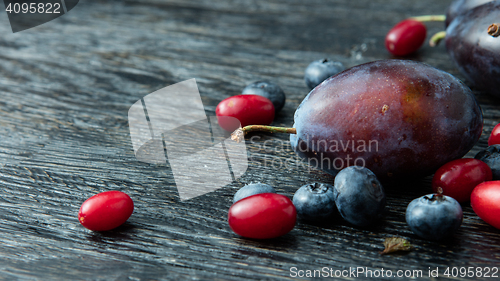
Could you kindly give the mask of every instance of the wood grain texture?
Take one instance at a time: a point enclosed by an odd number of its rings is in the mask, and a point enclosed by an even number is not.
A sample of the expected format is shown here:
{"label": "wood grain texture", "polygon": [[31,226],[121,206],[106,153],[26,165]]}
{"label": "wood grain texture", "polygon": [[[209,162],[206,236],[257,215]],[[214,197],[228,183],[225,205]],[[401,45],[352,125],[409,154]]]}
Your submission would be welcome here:
{"label": "wood grain texture", "polygon": [[[232,232],[227,223],[227,214],[234,192],[246,183],[260,181],[273,185],[281,193],[291,197],[297,188],[312,181],[333,183],[332,177],[320,171],[310,169],[295,158],[285,135],[257,134],[247,141],[250,165],[246,174],[229,186],[185,202],[180,202],[169,165],[153,165],[138,162],[133,153],[127,118],[128,108],[139,99],[160,88],[195,77],[207,114],[214,115],[216,105],[224,98],[237,94],[250,82],[266,79],[279,83],[287,94],[287,102],[274,121],[276,125],[290,126],[297,106],[307,93],[302,73],[310,61],[327,57],[349,66],[390,57],[383,45],[385,33],[398,21],[410,16],[443,13],[449,1],[376,1],[222,0],[206,1],[184,0],[140,0],[136,1],[82,1],[66,15],[46,24],[18,33],[12,33],[5,12],[0,14],[0,164],[0,280],[277,280],[290,278],[290,267],[313,270],[326,267],[338,270],[360,267],[376,270],[423,270],[423,280],[428,279],[428,268],[465,267],[498,266],[500,259],[500,232],[478,218],[468,204],[464,204],[464,222],[457,235],[445,243],[429,242],[418,238],[407,228],[404,217],[406,206],[412,199],[431,192],[430,179],[386,185],[388,204],[384,220],[373,229],[356,229],[339,219],[323,225],[312,225],[301,222],[288,235],[268,241],[245,240]],[[98,233],[82,228],[77,219],[78,208],[88,197],[105,190],[120,190],[129,194],[135,203],[135,211],[126,224],[113,231]],[[484,112],[484,135],[467,156],[471,157],[487,145],[487,136],[500,119],[500,101],[474,90]],[[433,49],[426,47],[410,58],[428,63],[462,78],[441,45]],[[409,239],[415,249],[406,254],[381,256],[382,242],[391,235]],[[442,29],[442,23],[429,23],[429,35]],[[279,166],[289,158],[294,167]]]}

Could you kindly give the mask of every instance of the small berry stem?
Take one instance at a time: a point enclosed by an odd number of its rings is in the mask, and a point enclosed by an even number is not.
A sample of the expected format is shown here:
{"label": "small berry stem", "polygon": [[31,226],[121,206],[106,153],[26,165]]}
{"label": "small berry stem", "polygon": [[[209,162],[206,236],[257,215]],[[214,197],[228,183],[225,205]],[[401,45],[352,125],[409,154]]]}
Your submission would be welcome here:
{"label": "small berry stem", "polygon": [[262,125],[249,125],[238,129],[231,134],[231,139],[237,142],[244,140],[244,137],[246,133],[254,131],[258,131],[274,133],[279,133],[296,134],[296,129],[294,128],[282,127],[278,127]]}
{"label": "small berry stem", "polygon": [[413,17],[409,18],[420,22],[438,21],[442,21],[441,22],[446,20],[446,16],[444,15],[424,15],[422,16]]}
{"label": "small berry stem", "polygon": [[487,31],[490,36],[496,37],[500,36],[500,23],[494,23],[489,26]]}
{"label": "small berry stem", "polygon": [[438,187],[437,190],[437,194],[442,196],[443,192],[443,191],[442,187]]}
{"label": "small berry stem", "polygon": [[429,45],[432,47],[434,47],[438,45],[440,41],[444,39],[446,36],[446,31],[440,31],[432,36],[429,41]]}
{"label": "small berry stem", "polygon": [[444,200],[443,189],[440,187],[437,188],[437,193],[432,195],[431,201],[442,201]]}

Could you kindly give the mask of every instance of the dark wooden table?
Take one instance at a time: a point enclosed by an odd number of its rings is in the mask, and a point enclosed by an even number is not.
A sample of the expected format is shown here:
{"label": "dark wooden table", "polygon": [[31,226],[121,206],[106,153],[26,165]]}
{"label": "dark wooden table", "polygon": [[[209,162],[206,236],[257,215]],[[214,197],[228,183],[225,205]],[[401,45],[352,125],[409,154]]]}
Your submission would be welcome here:
{"label": "dark wooden table", "polygon": [[[196,79],[207,115],[213,115],[218,101],[241,92],[248,83],[265,79],[277,82],[287,94],[286,105],[273,124],[290,126],[297,106],[308,92],[303,79],[304,69],[311,61],[327,57],[349,66],[391,57],[384,48],[384,35],[395,23],[409,16],[443,13],[450,1],[290,0],[247,1],[243,0],[198,1],[194,0],[141,0],[136,1],[82,1],[66,15],[48,23],[22,32],[12,33],[6,14],[0,11],[0,165],[0,280],[267,280],[291,278],[296,270],[349,270],[357,267],[375,271],[418,270],[424,275],[418,279],[429,279],[429,270],[438,268],[440,280],[463,279],[443,276],[447,267],[498,267],[500,259],[500,231],[488,225],[475,215],[468,203],[463,205],[464,222],[457,234],[445,243],[428,242],[417,237],[407,227],[404,216],[406,206],[412,199],[431,192],[429,178],[386,186],[388,202],[384,221],[371,230],[358,229],[339,219],[323,225],[313,225],[301,222],[286,236],[268,241],[243,239],[232,232],[227,223],[227,212],[237,189],[252,181],[261,181],[275,186],[279,192],[291,198],[298,187],[314,181],[333,183],[333,178],[323,172],[302,167],[292,170],[269,165],[270,161],[283,161],[294,156],[285,135],[258,134],[260,139],[247,143],[250,157],[249,168],[243,176],[228,186],[181,203],[170,166],[141,163],[134,157],[126,114],[133,103],[155,90],[192,78]],[[77,214],[81,204],[90,196],[106,190],[120,190],[129,194],[135,202],[135,211],[125,225],[108,232],[92,232],[79,225]],[[480,140],[466,157],[472,157],[487,145],[487,137],[493,126],[500,121],[500,101],[474,90],[484,112],[484,132]],[[442,46],[433,49],[426,46],[410,58],[432,65],[462,78]],[[406,238],[415,246],[410,253],[380,256],[384,239],[393,236]],[[430,35],[444,28],[442,23],[428,23]],[[369,279],[361,274],[348,280]]]}

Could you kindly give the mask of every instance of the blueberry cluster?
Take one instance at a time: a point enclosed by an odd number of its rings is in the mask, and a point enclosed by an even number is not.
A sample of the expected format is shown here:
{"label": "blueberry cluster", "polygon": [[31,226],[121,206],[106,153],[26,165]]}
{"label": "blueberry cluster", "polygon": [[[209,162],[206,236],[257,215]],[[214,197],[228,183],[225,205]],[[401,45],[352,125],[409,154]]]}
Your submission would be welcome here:
{"label": "blueberry cluster", "polygon": [[377,222],[381,217],[386,203],[384,190],[375,175],[367,168],[355,166],[351,166],[342,170],[335,178],[334,186],[316,183],[305,185],[298,189],[293,198],[293,202],[297,210],[298,216],[307,221],[320,221],[326,219],[338,210],[340,214],[345,220],[354,225],[360,227],[367,227]]}
{"label": "blueberry cluster", "polygon": [[[347,221],[356,227],[368,227],[378,222],[382,217],[386,203],[386,196],[383,188],[375,174],[365,167],[351,166],[342,170],[336,175],[333,186],[325,183],[313,183],[302,186],[295,192],[292,202],[295,207],[297,216],[306,222],[324,222],[337,212]],[[451,197],[438,193],[423,196],[414,200],[408,205],[406,213],[406,220],[409,227],[416,235],[429,240],[441,240],[452,235],[458,229],[462,222],[463,216],[460,204]],[[246,185],[239,190],[234,196],[233,203],[250,196],[265,193],[277,193],[273,187],[259,182]]]}
{"label": "blueberry cluster", "polygon": [[[320,222],[325,220],[338,211],[343,218],[352,224],[359,227],[364,227],[369,226],[377,222],[381,217],[386,203],[384,190],[376,177],[368,168],[353,166],[344,169],[336,176],[334,186],[323,183],[313,183],[302,186],[295,193],[292,201],[296,209],[298,217],[304,220],[314,222]],[[234,196],[233,203],[249,196],[264,193],[275,193],[275,189],[269,185],[260,183],[252,183],[241,188]]]}

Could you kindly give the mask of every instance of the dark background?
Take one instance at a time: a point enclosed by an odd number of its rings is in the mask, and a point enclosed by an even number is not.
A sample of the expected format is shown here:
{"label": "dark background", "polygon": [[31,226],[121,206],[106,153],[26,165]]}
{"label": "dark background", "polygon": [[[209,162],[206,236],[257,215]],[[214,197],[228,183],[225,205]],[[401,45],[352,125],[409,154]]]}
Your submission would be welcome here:
{"label": "dark background", "polygon": [[[291,169],[270,165],[294,156],[285,135],[258,134],[261,138],[247,143],[251,160],[247,173],[229,186],[181,203],[169,166],[140,163],[133,154],[126,113],[133,103],[155,90],[192,78],[196,79],[207,114],[214,115],[215,107],[222,99],[238,94],[250,82],[266,79],[279,83],[287,95],[286,105],[273,124],[291,126],[295,109],[308,92],[303,79],[304,70],[311,61],[327,57],[342,62],[348,67],[370,61],[391,58],[384,46],[385,33],[397,22],[411,16],[443,13],[450,1],[290,0],[249,1],[245,0],[177,0],[165,1],[143,0],[139,1],[82,1],[67,14],[43,25],[17,33],[12,32],[6,13],[0,11],[0,280],[202,280],[289,279],[291,267],[313,270],[327,267],[338,270],[360,267],[376,270],[422,270],[427,280],[429,268],[439,267],[440,277],[448,267],[493,267],[500,261],[500,232],[477,217],[467,203],[463,204],[464,222],[457,234],[443,243],[428,242],[417,237],[408,229],[404,217],[406,206],[413,199],[431,192],[430,178],[385,186],[388,198],[385,219],[373,229],[360,230],[339,219],[320,226],[299,222],[289,234],[277,239],[262,241],[243,239],[232,232],[227,223],[227,213],[236,190],[249,182],[260,181],[276,186],[278,192],[291,197],[298,187],[314,181],[333,183],[333,178],[323,172],[302,167]],[[135,203],[135,211],[126,224],[112,231],[99,233],[87,230],[78,223],[77,214],[81,204],[90,196],[106,190],[120,190],[129,194]],[[466,157],[472,157],[486,146],[487,138],[500,116],[500,101],[474,90],[484,112],[484,132],[479,142]],[[462,78],[442,45],[432,49],[426,45],[410,59],[425,62]],[[380,256],[384,239],[393,236],[407,238],[415,247],[410,253]],[[429,35],[443,29],[444,23],[428,23]]]}

